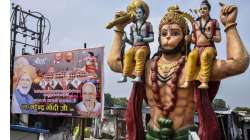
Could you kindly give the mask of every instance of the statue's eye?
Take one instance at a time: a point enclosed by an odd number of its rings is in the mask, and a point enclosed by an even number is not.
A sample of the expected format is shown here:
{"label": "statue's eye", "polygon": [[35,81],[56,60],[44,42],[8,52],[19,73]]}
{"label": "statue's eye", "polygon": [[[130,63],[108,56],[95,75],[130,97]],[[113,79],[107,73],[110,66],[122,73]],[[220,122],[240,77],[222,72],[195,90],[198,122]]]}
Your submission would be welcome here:
{"label": "statue's eye", "polygon": [[170,34],[173,36],[177,36],[181,34],[177,31],[174,31]]}
{"label": "statue's eye", "polygon": [[204,10],[204,11],[209,9],[207,7],[203,7],[201,8],[200,9],[200,10]]}
{"label": "statue's eye", "polygon": [[167,31],[164,30],[161,32],[161,36],[165,37],[166,35],[167,37]]}
{"label": "statue's eye", "polygon": [[209,31],[212,29],[209,27],[206,29]]}

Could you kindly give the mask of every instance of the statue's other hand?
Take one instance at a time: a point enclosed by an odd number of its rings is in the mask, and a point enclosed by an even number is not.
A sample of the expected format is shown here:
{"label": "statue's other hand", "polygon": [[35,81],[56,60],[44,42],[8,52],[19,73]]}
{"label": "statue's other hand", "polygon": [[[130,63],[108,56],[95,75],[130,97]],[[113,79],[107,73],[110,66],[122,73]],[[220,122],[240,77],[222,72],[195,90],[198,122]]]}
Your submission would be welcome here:
{"label": "statue's other hand", "polygon": [[234,5],[227,5],[221,4],[222,6],[220,13],[220,18],[223,25],[225,26],[229,24],[234,23],[236,22],[237,14],[238,10],[236,6]]}
{"label": "statue's other hand", "polygon": [[[119,11],[115,13],[115,20],[120,17],[122,17],[128,14],[124,11]],[[118,24],[117,23],[116,28],[119,29],[123,30],[126,26],[126,25],[130,23],[130,21],[126,21],[128,22]]]}
{"label": "statue's other hand", "polygon": [[142,42],[142,38],[143,40],[142,36],[137,35],[135,37],[134,35],[134,39],[137,41],[135,42]]}

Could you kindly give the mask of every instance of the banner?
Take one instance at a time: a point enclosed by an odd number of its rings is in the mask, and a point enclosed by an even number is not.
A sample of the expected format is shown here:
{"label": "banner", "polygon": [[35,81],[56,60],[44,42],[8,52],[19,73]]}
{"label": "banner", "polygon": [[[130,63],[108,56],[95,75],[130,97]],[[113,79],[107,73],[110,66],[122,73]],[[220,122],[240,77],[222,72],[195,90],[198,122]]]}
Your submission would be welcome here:
{"label": "banner", "polygon": [[104,50],[103,46],[98,48],[93,48],[61,52],[16,57],[14,64],[13,89],[12,100],[12,108],[11,106],[12,113],[33,114],[40,114],[62,116],[89,117],[87,118],[98,117],[102,114],[103,102],[103,70]]}

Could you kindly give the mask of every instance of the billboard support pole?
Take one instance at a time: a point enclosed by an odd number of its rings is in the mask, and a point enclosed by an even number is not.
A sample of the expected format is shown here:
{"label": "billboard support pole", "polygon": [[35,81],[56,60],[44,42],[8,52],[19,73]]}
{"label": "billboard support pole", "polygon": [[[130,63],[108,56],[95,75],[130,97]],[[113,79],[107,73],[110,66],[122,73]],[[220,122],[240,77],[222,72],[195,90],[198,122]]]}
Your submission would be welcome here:
{"label": "billboard support pole", "polygon": [[81,121],[81,129],[82,127],[81,136],[81,140],[84,140],[85,128],[85,126],[86,122],[85,124],[86,119],[84,118],[82,118]]}
{"label": "billboard support pole", "polygon": [[[11,54],[10,63],[11,63],[10,67],[11,65],[10,70],[10,94],[12,97],[13,89],[13,83],[14,67],[14,60],[16,48],[16,42],[12,42],[11,40]],[[13,40],[16,40],[17,30],[17,12],[18,6],[19,5],[15,6],[14,11],[14,23],[13,23],[14,25],[12,29],[10,30],[13,31]],[[12,39],[12,36],[11,37]]]}

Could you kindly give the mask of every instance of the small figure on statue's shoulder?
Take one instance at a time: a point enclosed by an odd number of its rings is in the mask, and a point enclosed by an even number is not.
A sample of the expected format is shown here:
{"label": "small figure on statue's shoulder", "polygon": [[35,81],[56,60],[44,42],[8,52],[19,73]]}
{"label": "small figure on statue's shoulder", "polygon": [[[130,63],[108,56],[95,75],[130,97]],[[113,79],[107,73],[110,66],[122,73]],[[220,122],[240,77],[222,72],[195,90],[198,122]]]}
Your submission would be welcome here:
{"label": "small figure on statue's shoulder", "polygon": [[124,31],[121,32],[124,32],[123,39],[124,43],[127,43],[133,46],[127,50],[124,55],[124,57],[122,53],[123,68],[122,73],[123,75],[121,79],[118,83],[122,83],[127,81],[127,76],[131,76],[136,78],[131,81],[134,82],[142,82],[142,78],[144,74],[146,60],[150,57],[150,50],[149,43],[154,41],[154,37],[153,28],[150,22],[146,21],[149,15],[149,9],[147,4],[143,1],[133,1],[128,7],[128,13],[134,13],[134,15],[131,21],[133,22],[131,26],[130,27],[130,35],[128,39]]}
{"label": "small figure on statue's shoulder", "polygon": [[213,63],[215,59],[217,54],[214,42],[219,43],[221,40],[221,36],[219,24],[216,19],[212,19],[209,14],[211,9],[211,6],[207,0],[203,0],[201,3],[199,11],[200,14],[196,21],[193,22],[193,31],[191,36],[186,36],[185,40],[193,42],[191,43],[195,44],[195,46],[193,50],[189,53],[186,66],[185,81],[185,83],[181,87],[185,88],[189,87],[191,82],[195,80],[199,80],[201,83],[198,88],[203,89],[207,89],[208,87],[208,83],[210,80],[210,75]]}

